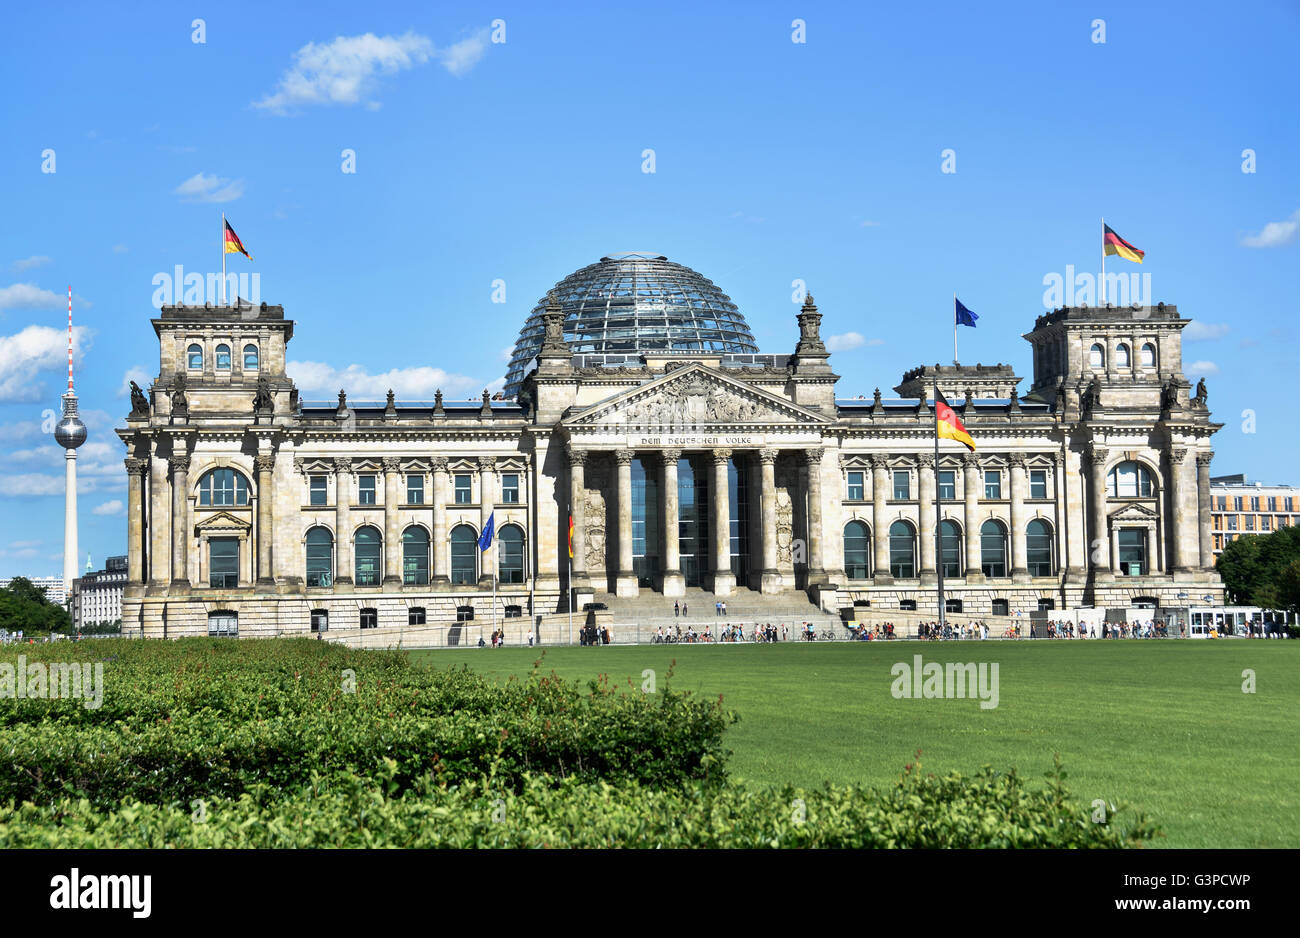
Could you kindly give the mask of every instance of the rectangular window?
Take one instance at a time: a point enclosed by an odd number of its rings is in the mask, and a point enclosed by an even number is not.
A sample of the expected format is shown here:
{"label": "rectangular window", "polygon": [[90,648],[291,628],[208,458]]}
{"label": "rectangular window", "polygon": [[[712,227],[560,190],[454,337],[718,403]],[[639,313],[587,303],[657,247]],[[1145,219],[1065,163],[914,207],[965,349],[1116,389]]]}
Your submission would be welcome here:
{"label": "rectangular window", "polygon": [[1145,557],[1145,531],[1135,528],[1119,529],[1117,537],[1119,550],[1119,567],[1121,575],[1132,576],[1142,576],[1146,568]]}
{"label": "rectangular window", "polygon": [[518,504],[520,500],[519,495],[519,475],[512,473],[506,473],[501,475],[501,503],[506,504]]}
{"label": "rectangular window", "polygon": [[360,628],[364,629],[371,628],[377,628],[377,610],[373,608],[364,608],[360,610]]}
{"label": "rectangular window", "polygon": [[938,483],[938,497],[942,500],[956,500],[955,474],[955,470],[941,470],[937,471]]}
{"label": "rectangular window", "polygon": [[327,504],[327,476],[323,474],[314,474],[310,476],[310,505],[317,506],[323,506]]}
{"label": "rectangular window", "polygon": [[1255,516],[1249,514],[1245,516],[1245,531],[1255,531]]}
{"label": "rectangular window", "polygon": [[1267,510],[1270,512],[1276,512],[1277,508],[1277,498],[1271,496],[1267,498]]}
{"label": "rectangular window", "polygon": [[325,610],[312,610],[310,616],[310,630],[313,632],[323,632],[328,630],[328,612]]}
{"label": "rectangular window", "polygon": [[424,503],[424,477],[420,474],[409,474],[407,477],[407,504],[412,505],[420,505]]}
{"label": "rectangular window", "polygon": [[214,588],[234,588],[238,587],[239,541],[235,538],[214,538],[209,541],[209,557],[210,585]]}
{"label": "rectangular window", "polygon": [[1227,531],[1238,531],[1238,515],[1227,515]]}
{"label": "rectangular window", "polygon": [[1227,507],[1227,500],[1225,496],[1219,496],[1217,499],[1217,510],[1221,511],[1226,511]]}
{"label": "rectangular window", "polygon": [[358,476],[359,496],[358,504],[362,505],[376,505],[376,476],[367,474]]}
{"label": "rectangular window", "polygon": [[1238,496],[1233,498],[1234,506],[1234,510],[1238,512],[1242,511],[1243,505],[1243,501],[1242,497]]}
{"label": "rectangular window", "polygon": [[1293,505],[1293,498],[1289,496],[1285,498],[1285,509],[1287,512],[1291,512],[1294,510]]}
{"label": "rectangular window", "polygon": [[408,613],[408,625],[426,625],[426,610],[422,607],[411,607]]}
{"label": "rectangular window", "polygon": [[454,500],[456,504],[472,504],[472,480],[470,474],[456,474],[454,478],[455,492],[455,496]]}
{"label": "rectangular window", "polygon": [[847,474],[847,491],[846,496],[848,500],[856,501],[860,501],[864,500],[864,473],[861,471],[849,471]]}
{"label": "rectangular window", "polygon": [[1265,515],[1260,517],[1260,531],[1271,531],[1271,521],[1270,516]]}
{"label": "rectangular window", "polygon": [[1250,510],[1253,512],[1258,512],[1260,509],[1260,502],[1259,497],[1255,496],[1250,498]]}
{"label": "rectangular window", "polygon": [[910,474],[908,470],[896,470],[893,474],[893,498],[896,500],[906,500],[910,499]]}
{"label": "rectangular window", "polygon": [[1048,497],[1047,486],[1047,471],[1042,469],[1034,469],[1029,471],[1030,493],[1030,499],[1045,499]]}
{"label": "rectangular window", "polygon": [[989,500],[997,500],[1001,499],[1001,479],[1000,470],[986,470],[984,474],[985,480],[985,498]]}

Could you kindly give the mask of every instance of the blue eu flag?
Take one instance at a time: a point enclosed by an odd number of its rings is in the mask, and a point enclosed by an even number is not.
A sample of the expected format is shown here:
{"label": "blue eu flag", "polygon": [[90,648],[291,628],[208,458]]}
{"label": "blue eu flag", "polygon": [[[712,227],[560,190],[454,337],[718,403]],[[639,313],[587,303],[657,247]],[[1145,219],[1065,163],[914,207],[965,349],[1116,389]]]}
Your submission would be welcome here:
{"label": "blue eu flag", "polygon": [[494,520],[495,516],[493,512],[490,516],[478,540],[478,546],[481,552],[487,550],[491,545],[494,534]]}
{"label": "blue eu flag", "polygon": [[954,297],[955,307],[955,323],[958,325],[963,325],[975,328],[978,315],[964,306],[958,298]]}

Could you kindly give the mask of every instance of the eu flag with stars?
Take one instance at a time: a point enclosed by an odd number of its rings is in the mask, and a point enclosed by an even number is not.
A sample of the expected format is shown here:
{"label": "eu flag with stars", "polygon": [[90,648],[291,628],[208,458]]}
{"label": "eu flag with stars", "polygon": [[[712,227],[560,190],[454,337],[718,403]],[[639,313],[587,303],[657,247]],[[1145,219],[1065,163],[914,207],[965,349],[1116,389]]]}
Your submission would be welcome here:
{"label": "eu flag with stars", "polygon": [[964,306],[958,298],[954,297],[955,307],[955,321],[957,325],[963,325],[975,328],[978,315]]}
{"label": "eu flag with stars", "polygon": [[491,545],[494,534],[494,520],[495,516],[494,511],[490,516],[478,540],[478,546],[481,552],[487,550]]}

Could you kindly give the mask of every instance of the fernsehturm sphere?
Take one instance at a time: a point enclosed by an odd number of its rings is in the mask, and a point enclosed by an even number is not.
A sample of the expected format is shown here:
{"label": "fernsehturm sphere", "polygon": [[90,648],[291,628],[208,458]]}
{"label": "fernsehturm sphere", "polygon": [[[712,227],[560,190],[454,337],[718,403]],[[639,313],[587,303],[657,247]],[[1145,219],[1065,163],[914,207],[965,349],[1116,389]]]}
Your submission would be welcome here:
{"label": "fernsehturm sphere", "polygon": [[76,450],[87,440],[87,428],[78,415],[78,403],[73,384],[72,309],[72,295],[70,285],[68,291],[68,389],[62,397],[62,418],[55,430],[55,439],[65,450],[66,481],[65,486],[65,538],[63,571],[64,587],[67,596],[71,597],[72,584],[77,572],[78,538],[76,478]]}

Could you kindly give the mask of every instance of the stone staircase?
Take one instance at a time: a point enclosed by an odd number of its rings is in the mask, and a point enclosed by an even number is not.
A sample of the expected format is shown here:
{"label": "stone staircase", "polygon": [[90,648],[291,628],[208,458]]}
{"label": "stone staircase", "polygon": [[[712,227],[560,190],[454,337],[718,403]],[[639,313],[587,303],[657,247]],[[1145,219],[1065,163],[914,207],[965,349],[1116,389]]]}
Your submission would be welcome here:
{"label": "stone staircase", "polygon": [[621,598],[609,593],[596,592],[594,601],[607,604],[612,624],[622,638],[630,628],[639,630],[643,641],[648,641],[657,628],[692,625],[697,631],[711,625],[715,631],[723,624],[743,624],[747,634],[755,623],[788,626],[792,638],[802,630],[802,623],[808,622],[820,630],[829,626],[841,627],[839,617],[824,612],[803,593],[794,591],[775,595],[767,595],[741,587],[725,600],[728,614],[724,617],[716,615],[715,603],[721,598],[700,588],[687,588],[685,596],[676,601],[686,605],[686,615],[674,616],[673,598],[645,590],[636,598]]}

